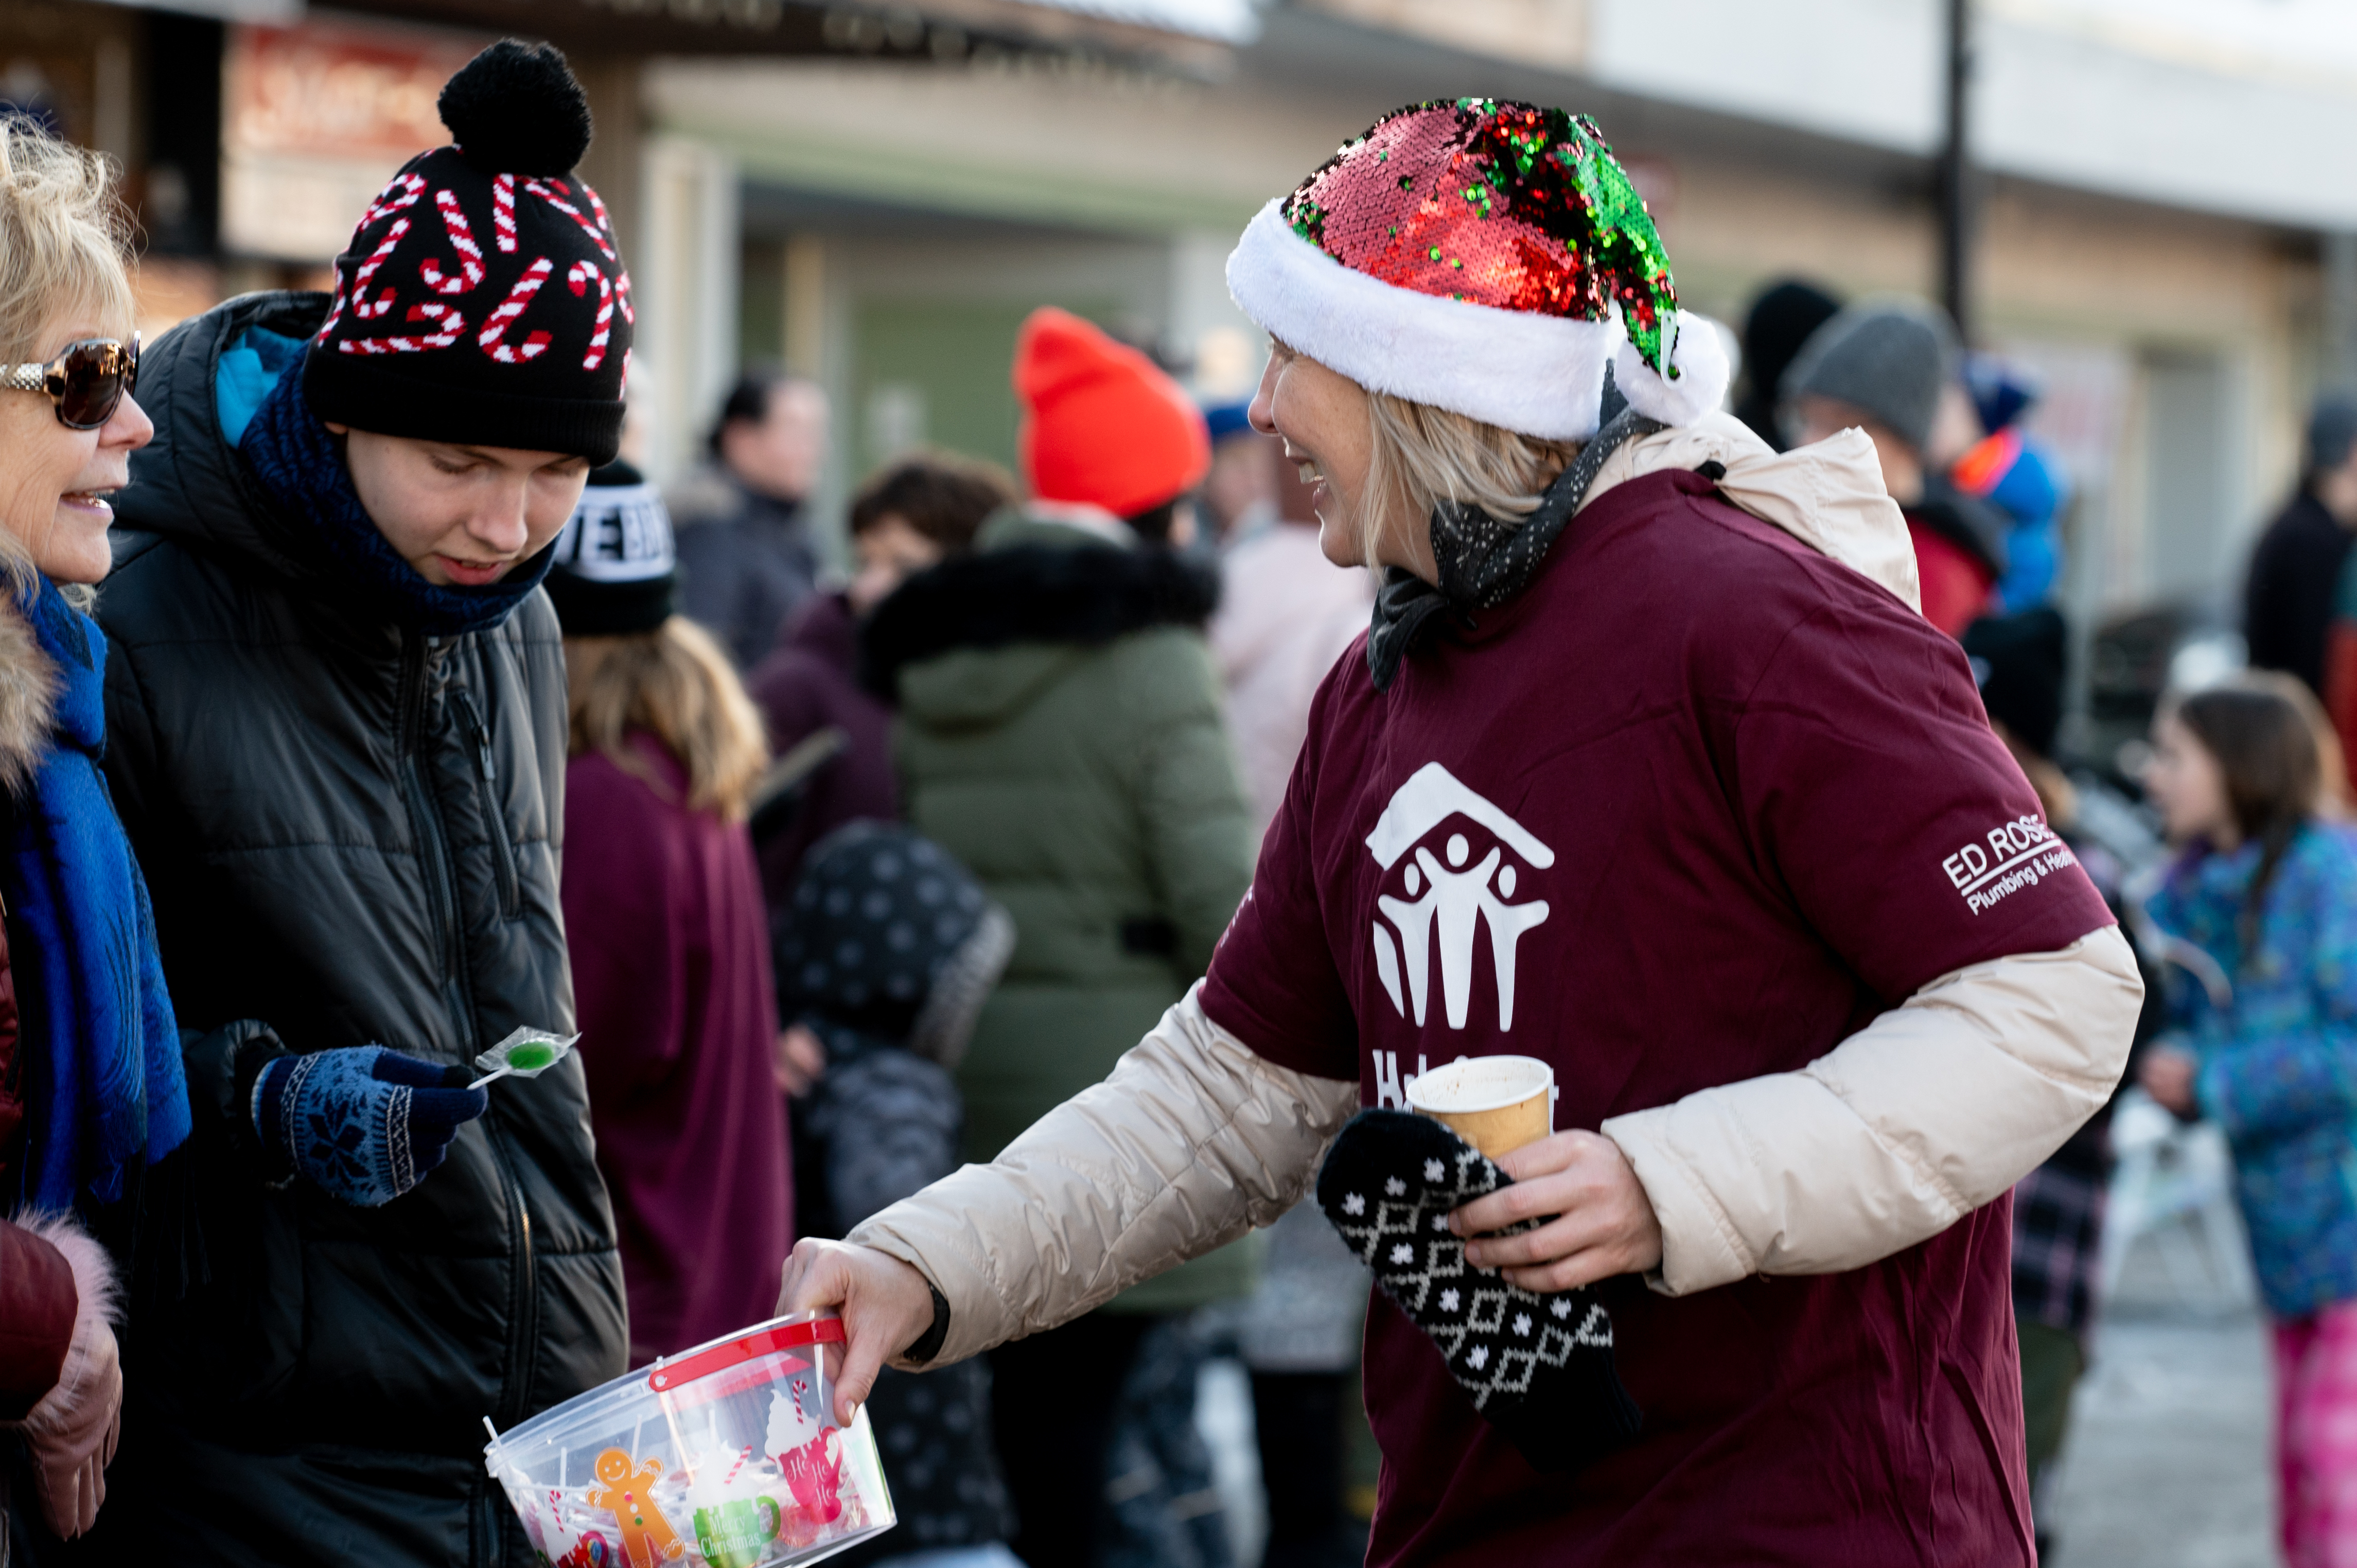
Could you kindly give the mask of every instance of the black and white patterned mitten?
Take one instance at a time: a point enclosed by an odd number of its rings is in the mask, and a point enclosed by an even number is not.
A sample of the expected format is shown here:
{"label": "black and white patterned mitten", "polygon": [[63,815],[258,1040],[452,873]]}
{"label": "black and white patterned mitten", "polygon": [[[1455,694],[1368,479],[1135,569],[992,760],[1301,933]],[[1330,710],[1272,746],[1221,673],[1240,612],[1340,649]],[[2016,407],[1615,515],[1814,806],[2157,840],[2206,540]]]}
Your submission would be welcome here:
{"label": "black and white patterned mitten", "polygon": [[1511,1285],[1495,1271],[1468,1267],[1462,1240],[1447,1227],[1450,1211],[1512,1182],[1500,1168],[1439,1121],[1406,1112],[1374,1110],[1361,1112],[1344,1127],[1323,1165],[1315,1189],[1321,1209],[1396,1304],[1440,1348],[1453,1375],[1480,1412],[1541,1472],[1569,1469],[1620,1446],[1637,1432],[1642,1418],[1616,1376],[1611,1318],[1590,1288],[1543,1295]]}

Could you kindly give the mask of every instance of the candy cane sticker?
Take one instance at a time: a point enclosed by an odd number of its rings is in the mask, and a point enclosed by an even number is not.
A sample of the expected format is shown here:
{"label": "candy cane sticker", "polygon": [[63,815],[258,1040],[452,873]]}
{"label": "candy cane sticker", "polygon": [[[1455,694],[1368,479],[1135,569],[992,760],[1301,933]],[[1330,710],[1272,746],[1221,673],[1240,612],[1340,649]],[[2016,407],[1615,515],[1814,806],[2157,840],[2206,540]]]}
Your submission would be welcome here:
{"label": "candy cane sticker", "polygon": [[419,351],[447,348],[457,342],[465,327],[463,316],[453,306],[435,302],[412,306],[405,317],[410,322],[437,322],[439,330],[426,334],[342,340],[337,345],[340,352],[371,355]]}
{"label": "candy cane sticker", "polygon": [[[356,231],[416,203],[422,197],[428,184],[421,175],[412,173],[397,176],[384,188],[356,226]],[[403,193],[397,199],[393,195],[397,189]]]}
{"label": "candy cane sticker", "polygon": [[584,182],[582,192],[596,218],[599,229],[610,238],[614,232],[609,215],[601,199],[593,188]]}
{"label": "candy cane sticker", "polygon": [[513,286],[505,300],[492,312],[478,339],[479,346],[500,363],[514,363],[533,360],[546,350],[551,339],[545,331],[533,331],[519,347],[502,341],[507,328],[522,311],[554,270],[549,257],[536,259]]}
{"label": "candy cane sticker", "polygon": [[585,296],[589,280],[596,279],[600,299],[588,349],[582,362],[584,371],[597,371],[605,356],[609,340],[611,318],[614,311],[614,285],[591,261],[585,258],[573,263],[568,272],[567,284],[576,297]]}
{"label": "candy cane sticker", "polygon": [[429,287],[445,295],[464,293],[482,283],[485,274],[482,254],[454,191],[447,188],[436,192],[436,203],[453,249],[459,254],[461,272],[460,276],[445,276],[436,259],[429,257],[421,263],[421,276]]}
{"label": "candy cane sticker", "polygon": [[382,242],[354,274],[351,288],[351,307],[355,316],[362,319],[373,319],[388,313],[394,305],[394,291],[388,286],[372,305],[366,296],[368,285],[410,229],[410,220],[402,217],[393,224]]}
{"label": "candy cane sticker", "polygon": [[494,185],[494,214],[495,243],[501,253],[511,253],[517,249],[517,233],[514,211],[514,175],[503,172],[496,177]]}
{"label": "candy cane sticker", "polygon": [[[368,319],[383,314],[392,307],[393,298],[390,289],[372,308],[367,305],[362,289],[408,229],[408,219],[398,220],[384,241],[348,285],[340,275],[329,311],[318,335],[321,341],[328,340],[349,302],[358,316]],[[416,203],[428,185],[422,176],[406,174],[394,177],[382,189],[354,228],[354,240],[375,222]]]}
{"label": "candy cane sticker", "polygon": [[552,183],[537,179],[526,181],[525,189],[556,209],[569,216],[591,239],[608,261],[618,260],[616,252],[597,224],[590,220],[578,207],[565,199],[563,194],[570,194],[569,187],[560,180]]}
{"label": "candy cane sticker", "polygon": [[328,342],[345,308],[347,300],[346,282],[339,273],[329,310],[317,335],[317,341]]}

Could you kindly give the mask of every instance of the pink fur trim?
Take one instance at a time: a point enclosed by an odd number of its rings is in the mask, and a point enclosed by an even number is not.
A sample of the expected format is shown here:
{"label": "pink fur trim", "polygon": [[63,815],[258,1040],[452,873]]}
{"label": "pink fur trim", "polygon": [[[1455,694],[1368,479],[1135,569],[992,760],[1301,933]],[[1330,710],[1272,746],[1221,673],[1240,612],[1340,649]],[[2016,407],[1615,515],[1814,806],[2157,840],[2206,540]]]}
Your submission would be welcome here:
{"label": "pink fur trim", "polygon": [[56,1249],[63,1256],[72,1273],[77,1292],[76,1333],[79,1338],[93,1314],[111,1323],[121,1322],[121,1285],[113,1260],[104,1248],[84,1230],[78,1220],[68,1215],[36,1213],[21,1217],[14,1222]]}

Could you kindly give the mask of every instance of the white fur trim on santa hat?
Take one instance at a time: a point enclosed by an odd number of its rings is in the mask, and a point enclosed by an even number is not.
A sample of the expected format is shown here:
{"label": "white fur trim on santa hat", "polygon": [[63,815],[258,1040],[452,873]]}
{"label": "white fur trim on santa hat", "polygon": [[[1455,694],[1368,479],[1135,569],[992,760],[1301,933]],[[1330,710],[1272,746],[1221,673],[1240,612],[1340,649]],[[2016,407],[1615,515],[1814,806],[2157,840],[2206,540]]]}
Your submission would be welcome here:
{"label": "white fur trim on santa hat", "polygon": [[[1272,199],[1251,222],[1226,265],[1230,293],[1247,316],[1287,347],[1365,387],[1544,440],[1586,440],[1597,429],[1605,368],[1625,338],[1619,320],[1587,321],[1507,309],[1425,294],[1382,281],[1341,263],[1293,231]],[[1719,391],[1726,385],[1722,354]]]}
{"label": "white fur trim on santa hat", "polygon": [[1720,408],[1730,381],[1730,367],[1718,331],[1710,321],[1681,309],[1673,315],[1671,364],[1678,373],[1674,381],[1665,381],[1657,369],[1644,361],[1635,342],[1623,338],[1614,359],[1614,385],[1638,413],[1669,426],[1686,425]]}

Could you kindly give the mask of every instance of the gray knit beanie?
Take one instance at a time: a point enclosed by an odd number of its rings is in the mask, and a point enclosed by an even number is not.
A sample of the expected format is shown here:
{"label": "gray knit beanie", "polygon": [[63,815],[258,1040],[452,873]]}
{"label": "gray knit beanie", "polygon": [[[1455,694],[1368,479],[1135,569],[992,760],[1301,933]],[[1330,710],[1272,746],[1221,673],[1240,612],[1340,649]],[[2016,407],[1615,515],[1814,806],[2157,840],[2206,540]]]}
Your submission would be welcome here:
{"label": "gray knit beanie", "polygon": [[1953,325],[1943,312],[1917,299],[1884,295],[1848,306],[1813,334],[1786,371],[1780,387],[1780,403],[1813,394],[1848,403],[1883,424],[1920,451],[1929,444],[1943,389],[1955,374],[1958,347]]}
{"label": "gray knit beanie", "polygon": [[2306,431],[2305,476],[2310,481],[2325,471],[2341,467],[2348,460],[2352,446],[2357,446],[2357,395],[2345,388],[2320,393],[2312,409]]}

